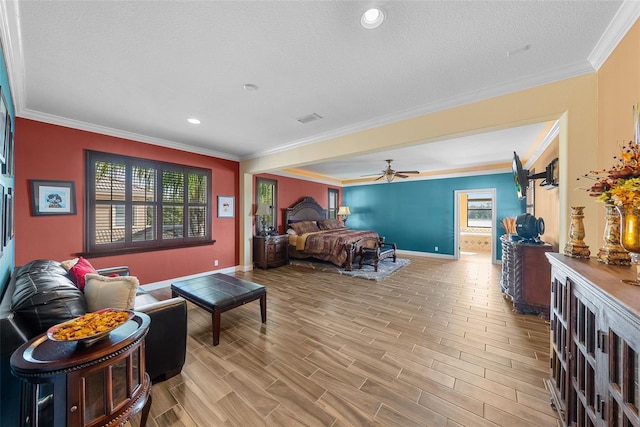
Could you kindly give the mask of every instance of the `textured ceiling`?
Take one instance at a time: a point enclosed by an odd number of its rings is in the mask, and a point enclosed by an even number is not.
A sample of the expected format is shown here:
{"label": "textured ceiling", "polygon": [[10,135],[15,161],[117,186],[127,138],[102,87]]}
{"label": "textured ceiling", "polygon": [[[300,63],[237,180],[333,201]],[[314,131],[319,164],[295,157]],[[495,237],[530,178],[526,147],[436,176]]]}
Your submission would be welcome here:
{"label": "textured ceiling", "polygon": [[[98,1],[2,1],[2,36],[18,115],[232,159],[241,160],[469,102],[593,71],[597,68],[609,41],[623,25],[626,3],[619,1]],[[420,165],[415,151],[384,153],[355,160],[308,166],[310,171],[342,178],[362,172],[353,168],[354,162],[366,163],[367,174],[383,169],[385,158],[393,158],[398,169],[428,170],[429,165]],[[373,3],[384,10],[387,19],[378,30],[366,30],[359,26],[360,15]],[[425,157],[425,162],[440,161],[456,150],[456,140],[422,149],[439,151]],[[508,161],[515,147],[487,143],[486,150],[499,161]],[[303,125],[296,119],[315,112],[324,118]],[[187,117],[198,117],[203,123],[197,126],[187,124]],[[243,91],[244,84],[256,84],[257,91]],[[457,149],[459,163],[467,158]]]}

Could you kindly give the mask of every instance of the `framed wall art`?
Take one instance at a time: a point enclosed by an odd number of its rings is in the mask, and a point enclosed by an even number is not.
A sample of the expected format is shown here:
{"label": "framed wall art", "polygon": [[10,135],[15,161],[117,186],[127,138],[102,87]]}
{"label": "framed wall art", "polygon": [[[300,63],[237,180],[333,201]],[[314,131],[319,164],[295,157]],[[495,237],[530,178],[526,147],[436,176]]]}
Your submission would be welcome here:
{"label": "framed wall art", "polygon": [[234,200],[234,196],[218,196],[218,217],[234,217],[235,207]]}
{"label": "framed wall art", "polygon": [[0,185],[0,212],[2,220],[1,224],[2,230],[2,245],[0,245],[0,257],[2,257],[4,250],[4,246],[6,246],[5,232],[7,223],[6,225],[7,217],[6,219],[5,196],[5,187],[2,185]]}
{"label": "framed wall art", "polygon": [[10,128],[8,109],[4,94],[4,91],[0,87],[0,161],[4,166],[5,160],[5,155],[7,132],[9,131],[8,126]]}
{"label": "framed wall art", "polygon": [[[11,130],[10,126],[8,126],[7,131],[8,136],[5,142],[5,162],[2,166],[2,173],[7,176],[11,177],[14,176],[15,163],[14,154],[15,149],[14,134]],[[6,120],[10,120],[9,118]]]}
{"label": "framed wall art", "polygon": [[4,210],[5,214],[3,223],[4,231],[3,243],[5,247],[14,236],[14,210],[13,189],[9,187],[5,196],[4,203],[5,201]]}
{"label": "framed wall art", "polygon": [[72,215],[76,214],[76,208],[75,185],[74,181],[58,181],[36,180],[31,180],[32,216],[49,215]]}

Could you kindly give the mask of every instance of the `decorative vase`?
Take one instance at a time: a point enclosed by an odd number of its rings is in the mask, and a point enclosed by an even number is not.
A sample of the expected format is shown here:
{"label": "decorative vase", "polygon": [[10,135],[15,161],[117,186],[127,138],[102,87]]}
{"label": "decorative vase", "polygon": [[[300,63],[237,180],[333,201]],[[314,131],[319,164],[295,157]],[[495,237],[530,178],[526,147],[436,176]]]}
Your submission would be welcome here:
{"label": "decorative vase", "polygon": [[614,205],[609,204],[605,206],[605,218],[606,222],[603,237],[605,244],[598,250],[597,259],[598,262],[610,265],[630,265],[631,261],[631,257],[628,251],[621,245],[620,232],[620,214]]}
{"label": "decorative vase", "polygon": [[638,255],[640,251],[640,209],[628,205],[618,206],[617,207],[620,217],[620,242],[623,248],[630,252],[631,252],[631,260],[636,266],[636,280],[623,280],[624,283],[635,285],[640,285],[640,267]]}
{"label": "decorative vase", "polygon": [[583,221],[584,215],[584,206],[580,206],[576,207],[571,207],[571,215],[570,213],[571,222],[569,232],[570,241],[566,243],[563,251],[564,255],[576,258],[589,258],[590,252],[588,245],[586,245],[584,241],[585,233]]}

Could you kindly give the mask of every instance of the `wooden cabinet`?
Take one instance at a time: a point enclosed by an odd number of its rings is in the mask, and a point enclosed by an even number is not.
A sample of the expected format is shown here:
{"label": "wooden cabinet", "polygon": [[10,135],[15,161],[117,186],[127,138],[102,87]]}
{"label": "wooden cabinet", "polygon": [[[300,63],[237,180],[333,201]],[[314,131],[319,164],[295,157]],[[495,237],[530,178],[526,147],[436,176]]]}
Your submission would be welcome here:
{"label": "wooden cabinet", "polygon": [[253,255],[254,265],[265,269],[269,267],[277,267],[288,263],[288,235],[278,235],[274,236],[254,236],[253,241]]}
{"label": "wooden cabinet", "polygon": [[21,425],[37,427],[94,427],[106,425],[122,425],[139,410],[143,409],[141,425],[146,423],[151,401],[151,382],[145,370],[145,348],[144,341],[150,322],[149,315],[136,312],[133,318],[111,332],[104,338],[90,345],[80,342],[62,342],[49,340],[45,333],[22,345],[12,355],[11,364],[14,374],[22,380],[22,394]]}
{"label": "wooden cabinet", "polygon": [[502,292],[512,300],[515,310],[520,313],[540,314],[548,318],[549,314],[551,268],[544,254],[553,248],[546,244],[536,244],[519,241],[512,241],[502,237],[502,273],[500,283]]}
{"label": "wooden cabinet", "polygon": [[548,383],[554,405],[558,411],[563,425],[592,426],[640,426],[640,287],[624,284],[622,279],[634,279],[635,268],[599,264],[595,260],[577,259],[554,253],[547,256],[552,266],[551,305],[550,319],[551,333],[551,377]]}

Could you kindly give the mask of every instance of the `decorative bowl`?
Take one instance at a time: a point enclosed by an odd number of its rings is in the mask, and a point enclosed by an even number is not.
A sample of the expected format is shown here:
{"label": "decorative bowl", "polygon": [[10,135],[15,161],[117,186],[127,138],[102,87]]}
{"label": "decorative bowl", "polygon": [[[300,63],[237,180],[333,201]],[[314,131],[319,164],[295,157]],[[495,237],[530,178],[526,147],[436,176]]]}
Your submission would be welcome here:
{"label": "decorative bowl", "polygon": [[53,326],[48,329],[46,333],[49,340],[61,342],[69,342],[76,341],[88,345],[105,338],[115,329],[123,324],[134,316],[134,312],[130,310],[123,310],[110,308],[106,308],[95,312],[88,313],[79,317]]}

